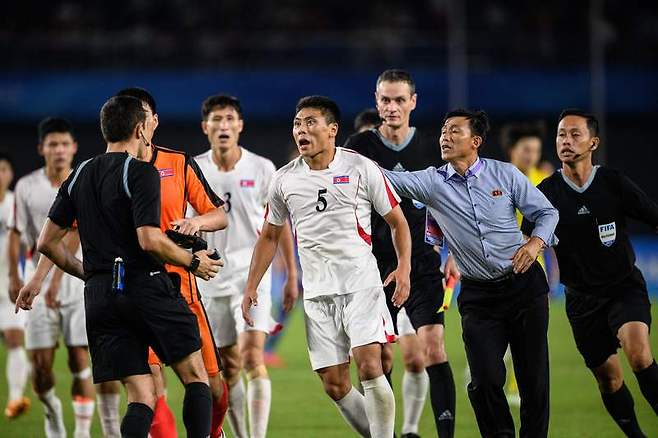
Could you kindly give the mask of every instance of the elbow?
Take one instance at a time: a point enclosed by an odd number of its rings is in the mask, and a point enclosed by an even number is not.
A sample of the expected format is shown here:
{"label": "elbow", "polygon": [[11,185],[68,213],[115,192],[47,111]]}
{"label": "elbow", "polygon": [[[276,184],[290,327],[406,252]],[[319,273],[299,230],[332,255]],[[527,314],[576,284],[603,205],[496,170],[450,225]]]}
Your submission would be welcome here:
{"label": "elbow", "polygon": [[44,242],[40,238],[37,244],[37,251],[45,256],[46,257],[50,259],[53,251],[53,249],[49,242]]}
{"label": "elbow", "polygon": [[138,236],[139,245],[142,249],[147,252],[151,253],[155,251],[157,247],[157,240],[152,237],[151,233],[143,233]]}

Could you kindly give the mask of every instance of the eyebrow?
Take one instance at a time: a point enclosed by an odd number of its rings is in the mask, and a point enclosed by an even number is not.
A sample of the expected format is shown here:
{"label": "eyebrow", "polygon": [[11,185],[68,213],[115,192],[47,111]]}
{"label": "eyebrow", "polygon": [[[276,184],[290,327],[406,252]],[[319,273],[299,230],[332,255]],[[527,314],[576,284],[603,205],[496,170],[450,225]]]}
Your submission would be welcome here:
{"label": "eyebrow", "polygon": [[380,98],[386,98],[394,100],[397,99],[403,98],[407,98],[407,96],[406,95],[390,96],[385,95],[381,94],[379,94]]}

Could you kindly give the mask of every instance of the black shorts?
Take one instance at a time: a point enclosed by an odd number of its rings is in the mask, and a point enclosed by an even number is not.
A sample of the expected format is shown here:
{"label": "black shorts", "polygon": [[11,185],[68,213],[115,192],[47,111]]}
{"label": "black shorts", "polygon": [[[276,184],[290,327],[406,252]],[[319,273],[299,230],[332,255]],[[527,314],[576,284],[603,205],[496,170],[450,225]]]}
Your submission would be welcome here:
{"label": "black shorts", "polygon": [[85,305],[87,333],[92,364],[94,383],[121,379],[128,376],[150,373],[148,362],[148,346],[152,347],[160,359],[166,364],[176,363],[201,347],[199,330],[195,315],[191,311],[180,293],[173,285],[169,277],[163,271],[156,274],[146,273],[127,277],[124,291],[118,294],[112,290],[112,276],[108,274],[95,275],[85,283]]}
{"label": "black shorts", "polygon": [[[442,282],[443,275],[439,269],[440,258],[429,257],[426,259],[417,260],[412,259],[412,268],[410,278],[411,284],[409,297],[403,306],[412,325],[416,332],[421,326],[439,324],[444,325],[444,312],[437,313],[443,304],[444,294]],[[397,318],[400,308],[395,307],[391,301],[396,285],[392,283],[385,288],[386,302],[393,321],[396,334],[398,334]],[[380,270],[383,280],[395,269],[395,265]]]}
{"label": "black shorts", "polygon": [[591,292],[587,293],[567,288],[566,293],[566,311],[572,330],[577,347],[588,368],[595,368],[601,365],[621,347],[617,334],[620,327],[627,322],[643,322],[650,327],[651,323],[650,302],[645,281],[637,267],[634,272],[616,288],[618,293],[614,297],[596,295]]}

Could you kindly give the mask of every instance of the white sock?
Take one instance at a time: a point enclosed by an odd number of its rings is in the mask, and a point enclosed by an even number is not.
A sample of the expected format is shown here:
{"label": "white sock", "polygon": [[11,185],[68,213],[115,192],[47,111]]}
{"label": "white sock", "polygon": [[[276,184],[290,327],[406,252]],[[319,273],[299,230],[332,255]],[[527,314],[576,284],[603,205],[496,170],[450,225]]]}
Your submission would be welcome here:
{"label": "white sock", "polygon": [[394,432],[395,408],[395,401],[392,389],[385,377],[383,375],[373,379],[362,381],[362,385],[364,389],[365,401],[365,408],[370,427],[371,438],[388,438],[393,436]]}
{"label": "white sock", "polygon": [[229,388],[229,406],[227,414],[229,423],[234,436],[237,438],[248,438],[245,417],[245,387],[241,377],[234,385]]}
{"label": "white sock", "polygon": [[121,438],[120,425],[119,410],[120,394],[108,393],[107,394],[99,393],[97,395],[98,411],[104,438]]}
{"label": "white sock", "polygon": [[7,362],[6,375],[9,388],[9,401],[20,399],[23,395],[29,373],[30,367],[24,347],[18,347],[7,350]]}
{"label": "white sock", "polygon": [[343,417],[346,421],[360,436],[370,438],[370,427],[368,423],[368,419],[365,407],[365,398],[356,388],[352,387],[350,391],[341,399],[335,402],[336,406]]}
{"label": "white sock", "polygon": [[425,370],[421,372],[415,372],[405,371],[402,380],[403,408],[404,416],[402,430],[402,434],[412,433],[417,434],[420,419],[424,406],[429,385],[429,378]]}
{"label": "white sock", "polygon": [[65,437],[66,433],[63,420],[62,405],[60,399],[56,396],[54,387],[41,395],[40,399],[45,409],[45,415],[46,415],[44,427],[45,427],[46,437],[53,438]]}
{"label": "white sock", "polygon": [[90,438],[90,430],[92,422],[95,405],[93,399],[84,397],[77,396],[72,402],[73,409],[75,417],[75,427],[74,438]]}
{"label": "white sock", "polygon": [[247,396],[249,415],[249,425],[250,433],[252,438],[264,438],[266,435],[270,411],[271,401],[271,382],[269,377],[258,377],[248,381],[247,386]]}

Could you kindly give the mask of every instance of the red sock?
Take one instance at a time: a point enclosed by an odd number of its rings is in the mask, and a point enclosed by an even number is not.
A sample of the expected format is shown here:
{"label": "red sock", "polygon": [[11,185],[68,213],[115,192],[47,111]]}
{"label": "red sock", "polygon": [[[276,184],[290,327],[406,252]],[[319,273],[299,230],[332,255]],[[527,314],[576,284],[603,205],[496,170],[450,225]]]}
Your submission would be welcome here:
{"label": "red sock", "polygon": [[157,399],[150,431],[150,436],[153,438],[177,438],[177,431],[174,416],[168,405],[164,396]]}
{"label": "red sock", "polygon": [[223,393],[221,399],[217,402],[213,399],[212,410],[212,415],[211,438],[219,438],[221,435],[223,422],[228,409],[229,391],[228,385],[225,380],[222,380],[223,389]]}

